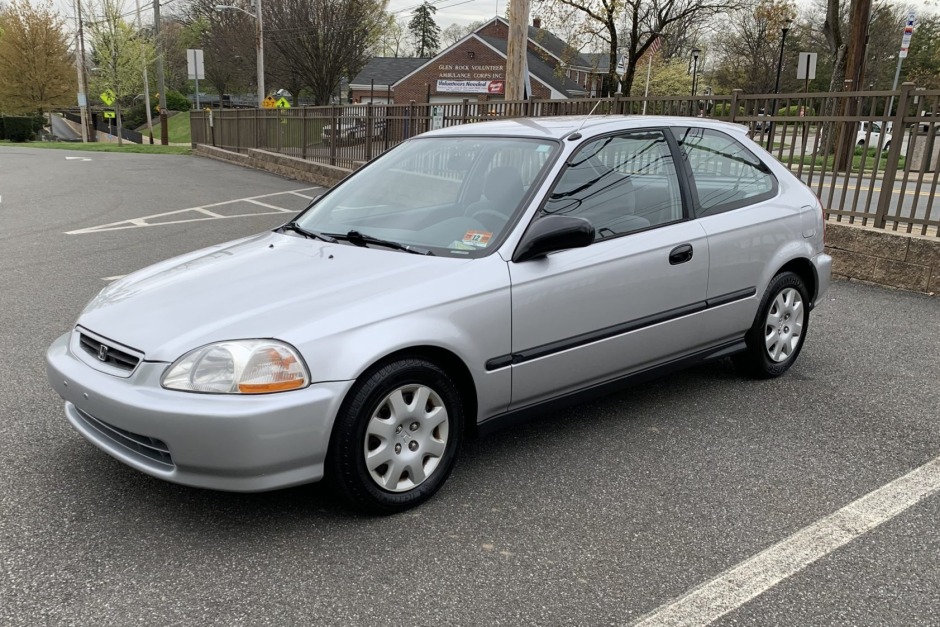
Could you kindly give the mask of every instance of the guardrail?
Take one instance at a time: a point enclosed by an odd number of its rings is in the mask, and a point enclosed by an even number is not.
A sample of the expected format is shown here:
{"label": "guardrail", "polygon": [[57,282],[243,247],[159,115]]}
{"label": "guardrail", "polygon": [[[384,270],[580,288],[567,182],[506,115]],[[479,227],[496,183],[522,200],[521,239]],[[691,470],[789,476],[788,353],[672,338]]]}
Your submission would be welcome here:
{"label": "guardrail", "polygon": [[367,161],[408,138],[431,129],[496,119],[569,115],[606,115],[697,116],[746,125],[752,138],[792,170],[813,189],[834,221],[932,236],[938,235],[940,211],[933,205],[940,177],[940,90],[921,90],[906,82],[899,90],[822,93],[746,94],[736,89],[732,94],[691,97],[616,97],[603,99],[464,102],[449,104],[374,104],[276,109],[192,111],[192,144],[204,144],[239,152],[260,149],[350,169],[357,163]]}

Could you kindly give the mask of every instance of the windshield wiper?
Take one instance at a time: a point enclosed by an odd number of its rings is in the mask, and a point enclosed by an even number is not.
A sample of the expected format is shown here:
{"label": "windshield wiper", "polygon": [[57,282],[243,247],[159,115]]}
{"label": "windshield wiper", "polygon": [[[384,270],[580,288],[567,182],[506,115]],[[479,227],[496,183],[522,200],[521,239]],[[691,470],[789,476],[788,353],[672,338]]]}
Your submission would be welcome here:
{"label": "windshield wiper", "polygon": [[374,245],[378,245],[415,254],[430,256],[435,254],[430,250],[401,243],[389,240],[382,239],[363,234],[356,230],[350,230],[346,234],[330,233],[322,235],[340,240],[348,241],[354,245],[366,247],[370,244]]}
{"label": "windshield wiper", "polygon": [[277,231],[293,231],[309,239],[317,239],[331,243],[337,243],[337,239],[326,234],[308,230],[301,227],[293,220],[278,228]]}

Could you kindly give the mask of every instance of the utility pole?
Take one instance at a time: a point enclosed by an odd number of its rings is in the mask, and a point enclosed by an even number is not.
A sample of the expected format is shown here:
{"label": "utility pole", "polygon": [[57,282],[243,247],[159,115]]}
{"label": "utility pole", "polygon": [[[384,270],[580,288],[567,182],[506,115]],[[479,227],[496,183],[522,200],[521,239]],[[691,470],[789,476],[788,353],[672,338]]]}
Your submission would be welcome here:
{"label": "utility pole", "polygon": [[[860,91],[864,72],[864,64],[866,52],[868,31],[870,24],[872,0],[854,0],[852,4],[853,11],[850,17],[850,35],[847,52],[845,79],[850,91]],[[843,122],[842,131],[845,135],[843,139],[841,154],[836,155],[834,169],[838,171],[846,171],[850,168],[855,147],[855,142],[850,140],[854,138],[857,127],[855,122]],[[857,98],[845,98],[843,115],[849,117],[857,115]]]}
{"label": "utility pole", "polygon": [[160,114],[161,138],[161,145],[168,145],[168,125],[166,107],[166,94],[163,61],[163,43],[160,34],[160,0],[154,0],[154,31],[157,48],[156,61],[156,66],[158,82]]}
{"label": "utility pole", "polygon": [[[149,135],[150,143],[153,144],[153,137],[152,118],[150,104],[149,84],[147,66],[147,58],[142,58],[145,105],[146,118]],[[135,0],[136,4],[138,32],[142,30],[142,26],[140,8],[140,0]]]}
{"label": "utility pole", "polygon": [[79,92],[78,96],[80,112],[81,128],[81,135],[83,143],[88,143],[88,111],[87,107],[88,99],[87,91],[84,80],[84,60],[83,47],[79,45],[79,39],[81,36],[82,26],[80,14],[81,10],[80,0],[76,0],[75,5],[77,34],[76,41],[76,47],[78,48],[76,56],[76,66]]}
{"label": "utility pole", "polygon": [[256,42],[257,86],[258,92],[257,96],[258,100],[258,107],[261,108],[266,96],[264,81],[264,59],[263,36],[263,15],[262,11],[261,0],[254,0],[256,11]]}
{"label": "utility pole", "polygon": [[528,39],[527,34],[530,11],[530,0],[512,0],[509,5],[509,23],[506,72],[505,92],[504,96],[507,101],[523,100],[527,69],[526,60]]}

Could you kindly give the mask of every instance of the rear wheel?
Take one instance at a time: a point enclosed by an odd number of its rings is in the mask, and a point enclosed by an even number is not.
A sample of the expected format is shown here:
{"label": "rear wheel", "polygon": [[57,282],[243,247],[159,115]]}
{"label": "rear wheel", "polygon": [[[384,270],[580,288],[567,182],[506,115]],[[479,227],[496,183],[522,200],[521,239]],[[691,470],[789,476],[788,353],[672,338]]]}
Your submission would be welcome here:
{"label": "rear wheel", "polygon": [[780,376],[790,368],[799,355],[807,333],[809,320],[809,300],[808,291],[802,279],[794,272],[783,272],[774,277],[767,289],[753,325],[745,337],[747,349],[733,358],[735,364],[741,373],[757,378],[770,378]]}
{"label": "rear wheel", "polygon": [[446,480],[455,464],[463,432],[463,404],[456,386],[444,370],[431,362],[416,357],[393,362],[367,375],[354,386],[334,425],[327,468],[340,494],[353,506],[370,513],[391,514],[416,506],[433,496]]}

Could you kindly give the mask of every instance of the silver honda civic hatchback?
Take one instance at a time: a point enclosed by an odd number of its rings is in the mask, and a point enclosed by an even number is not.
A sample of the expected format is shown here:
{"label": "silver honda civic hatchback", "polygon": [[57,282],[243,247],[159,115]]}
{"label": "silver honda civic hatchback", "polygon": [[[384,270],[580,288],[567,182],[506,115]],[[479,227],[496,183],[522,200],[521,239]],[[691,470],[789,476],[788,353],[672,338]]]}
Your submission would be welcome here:
{"label": "silver honda civic hatchback", "polygon": [[290,222],[275,230],[171,259],[136,272],[106,287],[83,311],[72,329],[53,343],[47,356],[49,382],[65,401],[65,414],[78,433],[125,464],[167,481],[219,490],[262,491],[328,478],[350,503],[369,512],[392,513],[420,504],[441,488],[455,464],[462,440],[513,420],[703,361],[730,357],[745,375],[779,377],[799,358],[813,307],[822,301],[830,282],[831,258],[824,253],[822,207],[806,186],[746,136],[745,127],[696,119],[656,117],[580,117],[494,121],[428,132],[391,149],[319,198]]}

